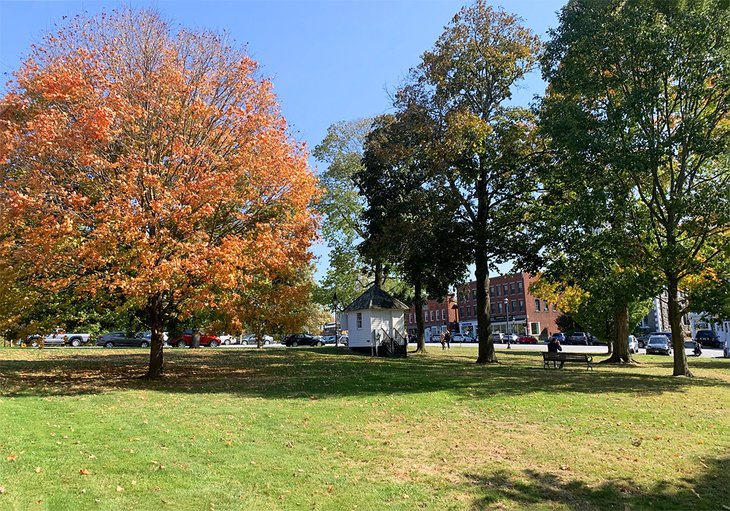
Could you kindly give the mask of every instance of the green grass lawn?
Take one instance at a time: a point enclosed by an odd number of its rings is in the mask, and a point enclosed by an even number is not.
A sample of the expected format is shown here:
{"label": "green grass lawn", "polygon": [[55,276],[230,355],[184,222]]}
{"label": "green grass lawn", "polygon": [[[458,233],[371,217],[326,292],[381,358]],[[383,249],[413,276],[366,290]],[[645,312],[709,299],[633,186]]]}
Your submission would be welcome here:
{"label": "green grass lawn", "polygon": [[696,379],[673,378],[670,358],[639,356],[640,365],[629,367],[598,366],[591,372],[575,364],[560,370],[544,370],[538,353],[502,352],[500,365],[476,366],[474,347],[399,359],[374,359],[331,348],[249,350],[228,349],[166,350],[166,378],[151,382],[138,378],[146,371],[147,355],[143,350],[1,349],[0,358],[0,510],[102,510],[443,509],[672,509],[721,510],[730,504],[730,361],[717,359],[690,360]]}

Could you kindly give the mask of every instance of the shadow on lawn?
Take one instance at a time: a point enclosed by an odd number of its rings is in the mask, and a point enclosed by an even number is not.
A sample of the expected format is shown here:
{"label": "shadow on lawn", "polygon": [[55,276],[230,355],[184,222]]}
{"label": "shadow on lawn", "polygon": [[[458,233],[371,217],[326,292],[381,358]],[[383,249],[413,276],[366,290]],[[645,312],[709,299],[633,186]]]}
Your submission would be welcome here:
{"label": "shadow on lawn", "polygon": [[465,399],[528,394],[540,391],[586,393],[650,393],[680,392],[689,387],[730,386],[727,382],[709,378],[682,379],[670,377],[671,360],[665,376],[605,368],[587,371],[577,366],[564,370],[544,370],[540,355],[526,353],[500,354],[503,363],[494,365],[475,365],[472,355],[434,356],[413,356],[406,359],[385,359],[354,355],[335,348],[300,349],[237,350],[175,350],[166,352],[165,377],[159,380],[143,380],[149,356],[145,353],[126,350],[108,350],[91,352],[50,351],[33,360],[0,360],[0,395],[17,396],[74,395],[107,392],[122,389],[151,390],[186,393],[227,393],[268,398],[323,398],[345,396],[412,393],[447,391]]}
{"label": "shadow on lawn", "polygon": [[662,481],[649,487],[642,486],[640,481],[632,481],[626,478],[608,480],[596,485],[590,485],[582,481],[567,478],[566,474],[541,473],[531,470],[515,473],[503,471],[487,476],[466,474],[470,486],[482,495],[473,504],[473,509],[500,509],[500,500],[516,503],[522,508],[543,508],[549,505],[562,505],[572,510],[606,510],[635,511],[647,509],[680,510],[718,510],[727,504],[727,475],[730,470],[730,457],[704,461],[707,469],[695,478],[681,478],[673,482]]}

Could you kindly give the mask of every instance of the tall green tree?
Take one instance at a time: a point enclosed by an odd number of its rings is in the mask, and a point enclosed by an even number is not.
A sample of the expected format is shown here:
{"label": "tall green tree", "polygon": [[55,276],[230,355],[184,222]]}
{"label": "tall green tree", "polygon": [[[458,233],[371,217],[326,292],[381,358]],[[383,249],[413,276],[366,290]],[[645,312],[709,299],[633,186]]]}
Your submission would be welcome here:
{"label": "tall green tree", "polygon": [[323,237],[329,249],[328,262],[329,267],[315,296],[324,305],[331,305],[335,292],[340,303],[349,304],[367,287],[372,277],[372,268],[370,262],[365,260],[357,250],[357,244],[364,238],[365,230],[361,216],[365,205],[364,198],[360,196],[352,177],[362,169],[363,143],[372,126],[371,117],[350,121],[341,121],[330,126],[324,139],[313,151],[315,158],[326,165],[326,169],[319,175],[320,183],[324,189],[324,193],[317,207],[323,218],[321,229]]}
{"label": "tall green tree", "polygon": [[366,142],[363,170],[355,176],[361,193],[367,197],[368,206],[363,213],[368,235],[360,247],[363,253],[387,262],[402,280],[412,286],[417,328],[417,352],[426,352],[422,311],[425,297],[441,298],[447,294],[450,286],[464,278],[468,263],[468,254],[457,249],[454,242],[463,236],[462,224],[453,221],[453,214],[459,203],[452,198],[442,196],[445,189],[431,186],[430,163],[419,151],[427,139],[428,123],[423,122],[426,118],[421,111],[405,111],[393,116],[389,115],[378,118]]}
{"label": "tall green tree", "polygon": [[413,71],[411,82],[397,93],[397,106],[402,110],[417,105],[430,116],[432,138],[424,149],[433,165],[433,183],[449,190],[445,196],[458,200],[459,209],[453,220],[463,225],[466,233],[455,245],[457,250],[469,253],[475,265],[479,349],[477,363],[496,362],[492,338],[489,299],[489,273],[527,247],[524,230],[527,219],[525,205],[531,201],[534,184],[532,159],[537,151],[534,136],[534,119],[529,110],[507,106],[514,87],[535,65],[540,47],[539,39],[514,16],[479,0],[456,14],[432,49],[424,53],[420,65]]}
{"label": "tall green tree", "polygon": [[690,279],[724,252],[730,227],[730,170],[727,153],[730,141],[730,15],[727,2],[720,0],[697,2],[670,2],[635,0],[573,0],[561,11],[559,27],[551,34],[543,70],[556,111],[562,118],[566,136],[574,137],[575,152],[589,162],[598,162],[617,186],[627,187],[635,201],[625,229],[637,239],[645,265],[659,271],[669,296],[668,305],[674,351],[674,375],[691,375],[685,354],[681,316],[690,306],[680,299],[680,290]]}

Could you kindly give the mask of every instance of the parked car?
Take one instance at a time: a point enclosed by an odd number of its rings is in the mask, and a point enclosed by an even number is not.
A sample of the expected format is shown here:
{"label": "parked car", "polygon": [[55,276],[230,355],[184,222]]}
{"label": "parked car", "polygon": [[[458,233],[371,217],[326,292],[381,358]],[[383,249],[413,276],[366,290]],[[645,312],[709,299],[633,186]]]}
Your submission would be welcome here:
{"label": "parked car", "polygon": [[651,335],[646,346],[646,354],[658,354],[671,355],[672,351],[671,343],[668,338],[664,335]]}
{"label": "parked car", "polygon": [[112,331],[99,336],[96,342],[96,346],[102,346],[107,348],[120,347],[135,347],[148,348],[151,344],[151,339],[144,336],[144,333],[140,333],[134,334],[123,331]]}
{"label": "parked car", "polygon": [[[243,337],[240,344],[249,345],[257,345],[257,341],[258,337],[256,334],[250,334]],[[267,345],[271,344],[274,340],[272,336],[266,335],[264,333],[262,344]]]}
{"label": "parked car", "polygon": [[710,330],[698,330],[695,335],[695,342],[699,342],[702,346],[707,347],[720,349],[724,348],[724,342],[719,339],[718,335],[714,331]]}
{"label": "parked car", "polygon": [[296,334],[291,334],[286,336],[284,340],[284,344],[289,347],[296,347],[302,345],[317,346],[321,346],[325,344],[319,336],[314,336],[310,334],[302,333],[298,333]]}
{"label": "parked car", "polygon": [[520,344],[537,344],[538,340],[534,337],[530,335],[524,335],[518,336],[518,341],[516,341]]}
{"label": "parked car", "polygon": [[518,342],[519,337],[515,334],[514,333],[510,333],[508,334],[504,334],[503,341],[503,342],[514,343]]}
{"label": "parked car", "polygon": [[[188,347],[192,346],[193,338],[193,332],[189,330],[186,330],[182,337],[175,339],[171,342],[172,346],[179,347]],[[201,332],[200,337],[200,346],[207,346],[213,348],[220,346],[222,342],[218,336],[202,334]]]}
{"label": "parked car", "polygon": [[41,345],[41,343],[45,346],[67,346],[77,347],[88,342],[91,335],[87,333],[67,333],[63,328],[56,328],[52,334],[42,335],[37,334],[28,336],[25,343],[30,346],[36,347]]}
{"label": "parked car", "polygon": [[240,344],[240,340],[239,337],[231,335],[225,334],[224,334],[217,336],[220,338],[222,346],[223,345],[231,345]]}
{"label": "parked car", "polygon": [[638,341],[639,348],[645,348],[651,335],[650,334],[646,334],[641,336],[640,335],[637,339],[637,343]]}
{"label": "parked car", "polygon": [[629,353],[633,354],[638,353],[639,347],[638,341],[636,337],[633,335],[629,335],[628,338],[628,347]]}
{"label": "parked car", "polygon": [[593,344],[593,337],[590,333],[586,332],[580,332],[576,331],[571,334],[565,339],[564,344],[575,345],[589,345]]}
{"label": "parked car", "polygon": [[554,341],[558,341],[562,344],[564,344],[566,339],[565,334],[561,332],[556,332],[558,333],[555,333],[550,336],[550,340]]}
{"label": "parked car", "polygon": [[504,334],[500,332],[494,332],[492,335],[492,339],[493,343],[502,343],[504,340]]}
{"label": "parked car", "polygon": [[453,335],[452,333],[452,342],[475,342],[475,339],[469,335],[465,334],[458,333],[454,333]]}

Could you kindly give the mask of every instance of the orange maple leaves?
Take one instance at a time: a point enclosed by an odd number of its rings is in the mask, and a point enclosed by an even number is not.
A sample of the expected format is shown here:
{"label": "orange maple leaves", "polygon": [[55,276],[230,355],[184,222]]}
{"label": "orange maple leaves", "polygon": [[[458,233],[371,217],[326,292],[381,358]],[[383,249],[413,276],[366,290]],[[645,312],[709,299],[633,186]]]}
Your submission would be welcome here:
{"label": "orange maple leaves", "polygon": [[79,19],[40,46],[16,76],[16,87],[3,101],[6,106],[0,131],[0,200],[4,204],[0,220],[7,220],[0,257],[26,261],[40,286],[58,288],[72,284],[88,292],[106,289],[145,306],[152,296],[166,295],[178,315],[192,314],[201,307],[214,307],[229,315],[236,316],[253,275],[266,281],[302,281],[295,278],[310,262],[308,248],[315,235],[317,219],[310,207],[318,192],[303,146],[290,138],[269,81],[258,78],[256,62],[215,34],[174,30],[152,13],[125,11],[101,19]]}

